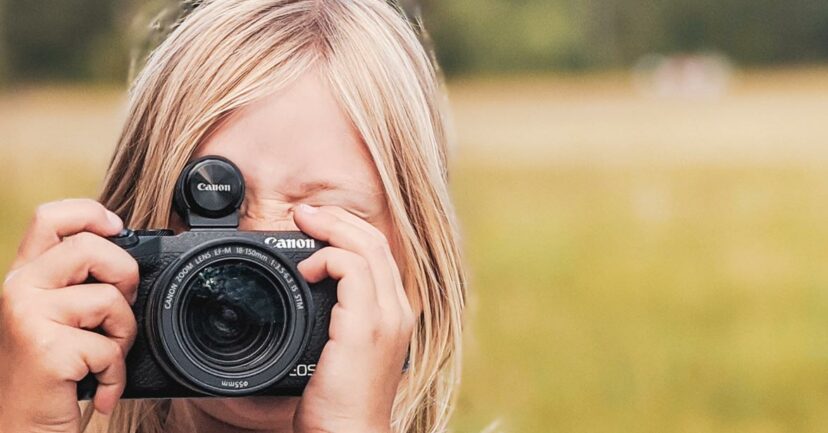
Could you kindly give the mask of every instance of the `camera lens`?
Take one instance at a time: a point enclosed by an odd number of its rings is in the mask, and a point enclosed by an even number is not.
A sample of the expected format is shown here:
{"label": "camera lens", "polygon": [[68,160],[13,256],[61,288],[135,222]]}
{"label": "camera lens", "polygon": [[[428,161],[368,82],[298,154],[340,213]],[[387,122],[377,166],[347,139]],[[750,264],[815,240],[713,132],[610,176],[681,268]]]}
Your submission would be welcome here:
{"label": "camera lens", "polygon": [[307,284],[289,260],[277,252],[265,248],[262,243],[240,238],[222,237],[199,244],[166,267],[154,286],[148,301],[145,325],[149,346],[159,364],[175,382],[201,394],[223,396],[251,395],[264,390],[286,376],[299,360],[309,342],[312,325],[312,298]]}
{"label": "camera lens", "polygon": [[235,373],[253,370],[264,364],[277,353],[283,339],[288,313],[283,296],[284,290],[259,267],[243,261],[231,260],[212,264],[199,271],[190,281],[185,290],[180,318],[184,342],[198,364],[217,373]]}

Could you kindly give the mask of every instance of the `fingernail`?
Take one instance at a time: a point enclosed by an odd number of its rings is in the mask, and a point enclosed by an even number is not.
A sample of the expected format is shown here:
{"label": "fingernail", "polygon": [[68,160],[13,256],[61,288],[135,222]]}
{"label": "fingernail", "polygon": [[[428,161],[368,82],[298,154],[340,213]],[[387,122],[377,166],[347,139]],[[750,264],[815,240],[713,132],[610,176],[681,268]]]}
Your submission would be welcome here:
{"label": "fingernail", "polygon": [[310,214],[314,214],[318,213],[318,208],[317,208],[303,203],[298,206],[298,210],[303,213]]}
{"label": "fingernail", "polygon": [[109,221],[113,228],[115,228],[119,230],[123,227],[123,223],[119,216],[117,215],[113,212],[107,210],[107,217]]}

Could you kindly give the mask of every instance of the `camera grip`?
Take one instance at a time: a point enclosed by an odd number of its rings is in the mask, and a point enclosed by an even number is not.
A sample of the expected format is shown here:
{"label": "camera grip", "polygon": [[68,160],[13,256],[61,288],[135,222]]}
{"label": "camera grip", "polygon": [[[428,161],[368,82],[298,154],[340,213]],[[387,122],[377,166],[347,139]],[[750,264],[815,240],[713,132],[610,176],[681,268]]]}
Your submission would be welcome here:
{"label": "camera grip", "polygon": [[[155,278],[162,268],[175,259],[176,255],[160,255],[158,256],[136,258],[140,268],[141,282],[137,290],[139,299],[133,307],[133,312],[135,313],[136,321],[141,322],[143,318],[134,307],[139,307],[144,304],[148,289],[147,285],[151,280],[151,278]],[[94,374],[90,373],[77,383],[77,397],[78,401],[90,400],[95,396],[98,384]],[[121,247],[127,249],[134,245],[137,240],[136,232],[129,229],[124,229],[119,235],[106,238]],[[99,282],[92,277],[88,277],[83,284],[93,284]],[[105,335],[105,331],[100,327],[90,331],[103,335]],[[163,233],[161,231],[150,232],[144,230],[141,234]],[[135,341],[142,340],[143,337],[139,333]]]}

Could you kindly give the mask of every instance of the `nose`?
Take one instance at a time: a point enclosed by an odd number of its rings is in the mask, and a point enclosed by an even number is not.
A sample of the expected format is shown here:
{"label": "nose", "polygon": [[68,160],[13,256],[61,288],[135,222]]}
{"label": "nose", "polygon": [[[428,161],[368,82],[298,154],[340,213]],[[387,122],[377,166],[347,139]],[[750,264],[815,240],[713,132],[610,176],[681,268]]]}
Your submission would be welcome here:
{"label": "nose", "polygon": [[299,231],[293,219],[293,212],[295,204],[290,203],[259,202],[252,200],[246,201],[241,206],[240,211],[239,230],[248,231]]}

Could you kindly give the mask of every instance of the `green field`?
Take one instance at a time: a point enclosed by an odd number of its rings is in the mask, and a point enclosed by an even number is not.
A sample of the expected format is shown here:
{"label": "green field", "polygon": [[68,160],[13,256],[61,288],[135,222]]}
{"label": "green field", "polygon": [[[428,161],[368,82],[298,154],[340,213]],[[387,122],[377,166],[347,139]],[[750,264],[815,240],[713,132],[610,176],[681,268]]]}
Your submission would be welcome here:
{"label": "green field", "polygon": [[[458,136],[452,178],[472,281],[464,385],[454,425],[458,433],[487,431],[600,433],[619,432],[828,432],[828,237],[828,80],[828,70],[809,70],[738,74],[728,95],[716,100],[651,99],[635,93],[624,76],[501,78],[467,80],[450,85]],[[28,215],[38,202],[68,196],[95,195],[123,111],[120,93],[111,89],[21,89],[0,99],[0,157],[8,188],[0,188],[0,269],[7,267]]]}

